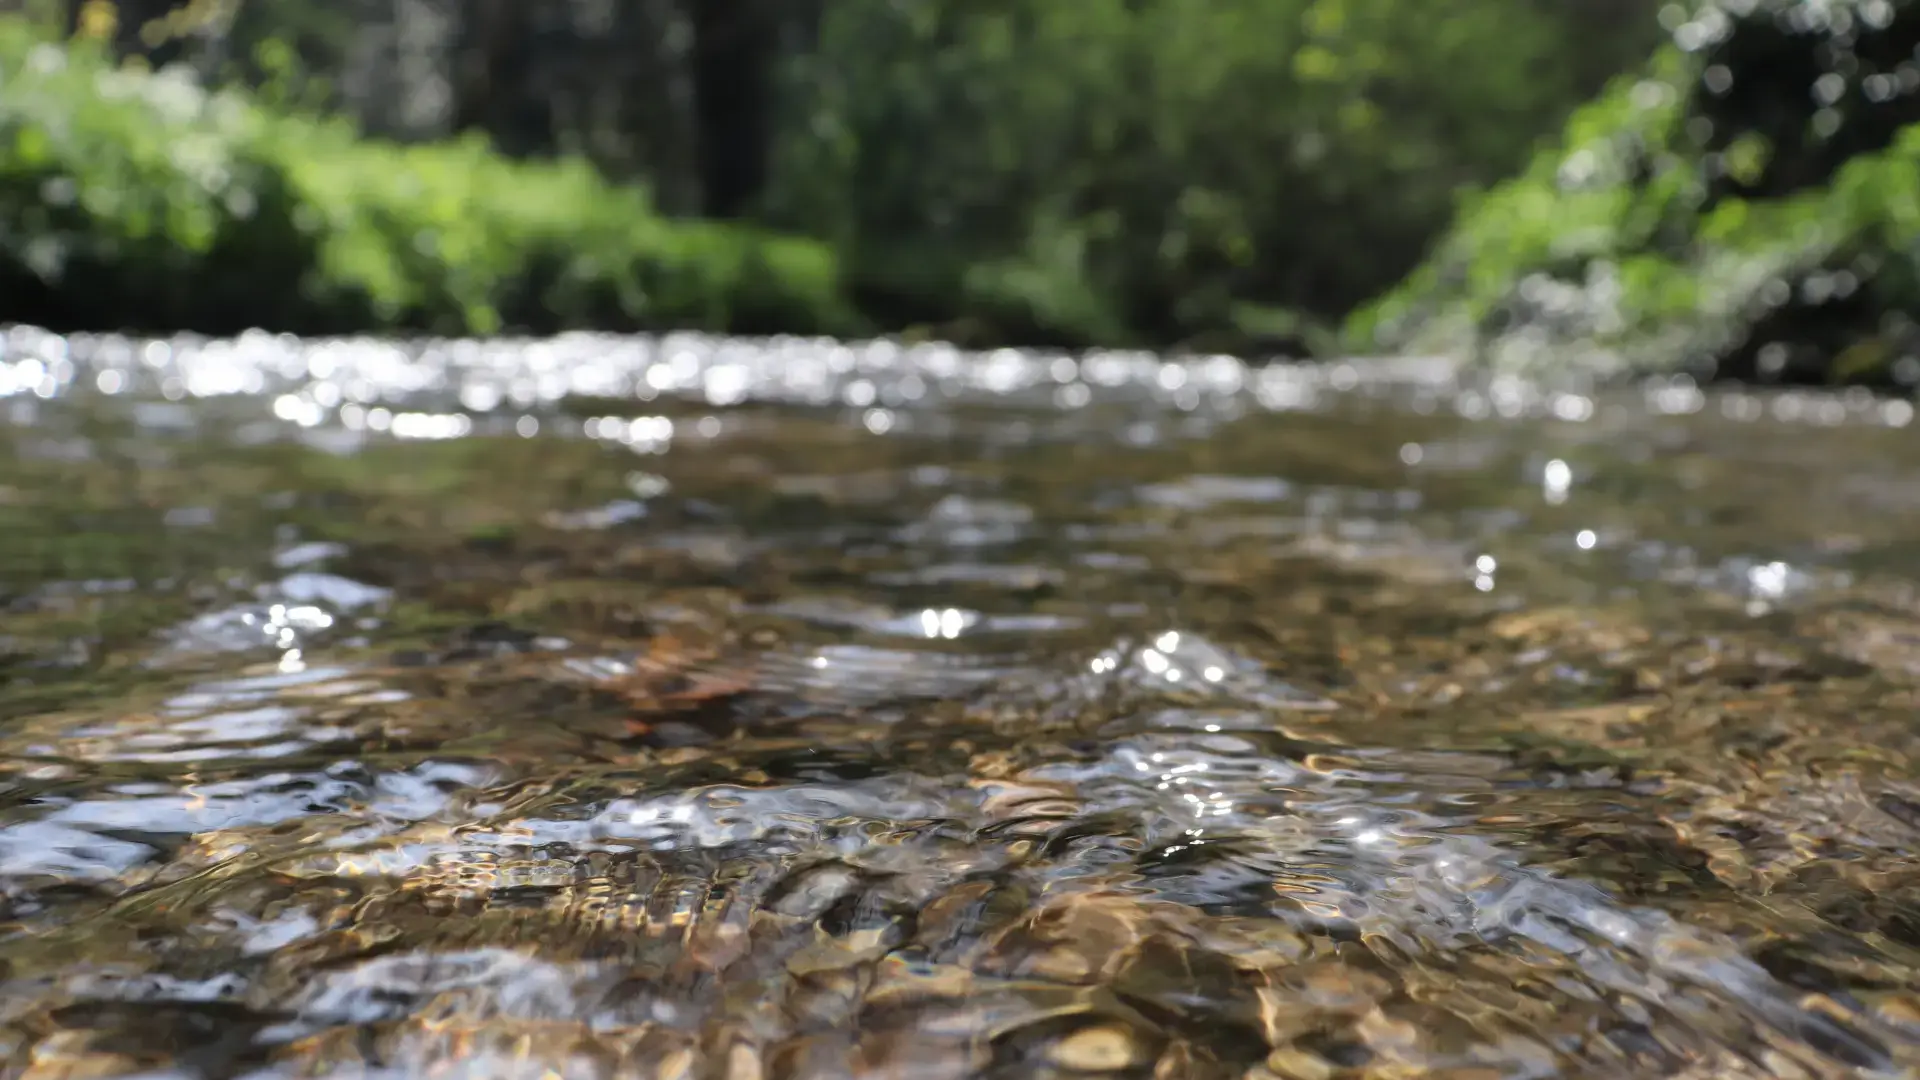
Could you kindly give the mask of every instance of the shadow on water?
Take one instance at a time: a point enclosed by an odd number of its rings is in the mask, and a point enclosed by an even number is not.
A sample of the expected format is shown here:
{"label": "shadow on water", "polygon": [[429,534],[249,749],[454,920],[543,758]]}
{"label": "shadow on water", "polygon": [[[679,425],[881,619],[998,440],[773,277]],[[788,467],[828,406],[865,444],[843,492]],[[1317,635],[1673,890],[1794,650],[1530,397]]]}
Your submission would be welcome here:
{"label": "shadow on water", "polygon": [[1862,398],[1472,382],[1419,362],[1275,370],[1114,354],[1080,358],[799,342],[574,338],[502,344],[64,339],[16,328],[0,342],[0,1056],[8,1076],[1046,1077],[1799,1077],[1920,1074],[1920,731],[1920,501],[1907,405]]}

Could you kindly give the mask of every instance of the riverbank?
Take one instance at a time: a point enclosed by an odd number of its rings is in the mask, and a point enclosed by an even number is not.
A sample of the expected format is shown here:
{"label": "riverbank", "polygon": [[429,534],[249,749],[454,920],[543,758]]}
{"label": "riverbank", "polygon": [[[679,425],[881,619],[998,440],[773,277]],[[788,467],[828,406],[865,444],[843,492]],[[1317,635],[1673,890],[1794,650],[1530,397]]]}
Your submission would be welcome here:
{"label": "riverbank", "polygon": [[[580,160],[510,161],[477,139],[407,146],[363,137],[346,121],[298,113],[238,90],[205,91],[183,76],[115,68],[92,46],[63,44],[18,19],[0,19],[0,318],[68,330],[233,333],[255,327],[302,334],[545,335],[574,329],[936,338],[961,346],[1148,347],[1249,357],[1440,353],[1504,370],[1683,372],[1700,381],[1859,382],[1900,389],[1920,380],[1920,215],[1920,125],[1907,123],[1920,68],[1875,59],[1913,34],[1912,18],[1847,30],[1845,65],[1832,26],[1822,56],[1844,68],[1827,138],[1808,148],[1792,141],[1817,108],[1773,114],[1744,98],[1772,9],[1764,6],[1688,48],[1672,45],[1578,113],[1523,174],[1471,201],[1418,270],[1344,321],[1239,305],[1163,341],[1111,320],[1033,319],[1064,302],[1058,275],[1007,271],[985,292],[964,291],[934,319],[880,286],[869,252],[749,225],[668,217],[638,187],[612,184]],[[1085,312],[1114,306],[1117,296],[1074,293]]]}
{"label": "riverbank", "polygon": [[732,224],[667,220],[640,189],[610,185],[582,162],[510,162],[476,140],[403,146],[361,137],[345,122],[270,109],[243,92],[204,90],[180,73],[115,70],[94,47],[61,45],[19,18],[0,18],[0,295],[0,318],[74,329],[234,333],[253,327],[308,334],[369,331],[486,334],[510,330],[540,333],[590,326],[613,330],[685,327],[722,332],[847,333],[864,328],[841,292],[834,253],[820,243]]}
{"label": "riverbank", "polygon": [[1576,114],[1524,173],[1471,202],[1422,268],[1349,321],[1350,345],[1397,350],[1460,352],[1508,369],[1589,365],[1687,373],[1697,378],[1786,383],[1865,383],[1908,390],[1920,381],[1920,7],[1884,4],[1819,8],[1769,0],[1723,10],[1713,4],[1672,28],[1673,43]]}

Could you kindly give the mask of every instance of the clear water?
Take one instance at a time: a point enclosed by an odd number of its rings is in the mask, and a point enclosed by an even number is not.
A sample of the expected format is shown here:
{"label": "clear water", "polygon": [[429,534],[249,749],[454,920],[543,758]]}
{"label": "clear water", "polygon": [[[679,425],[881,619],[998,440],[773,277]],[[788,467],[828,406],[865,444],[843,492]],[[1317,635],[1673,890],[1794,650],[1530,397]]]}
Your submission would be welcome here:
{"label": "clear water", "polygon": [[66,339],[15,328],[0,349],[0,1063],[16,1077],[1376,1077],[1899,1076],[1920,1073],[1920,723],[1920,461],[1907,404],[1860,397],[1470,381],[1424,360],[1259,371],[1223,359],[1081,358],[803,341],[578,338],[517,344]]}

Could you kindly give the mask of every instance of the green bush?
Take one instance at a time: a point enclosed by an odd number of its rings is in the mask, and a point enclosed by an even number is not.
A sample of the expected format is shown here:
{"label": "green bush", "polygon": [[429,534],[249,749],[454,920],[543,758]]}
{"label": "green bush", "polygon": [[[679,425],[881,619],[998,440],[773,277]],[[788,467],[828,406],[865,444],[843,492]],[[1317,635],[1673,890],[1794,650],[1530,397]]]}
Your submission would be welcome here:
{"label": "green bush", "polygon": [[667,221],[639,189],[609,185],[585,164],[508,162],[476,140],[408,147],[362,138],[346,123],[273,110],[238,91],[206,92],[182,74],[116,70],[89,46],[60,44],[23,18],[0,17],[0,318],[63,327],[231,332],[251,326],[310,333],[389,329],[449,333],[681,327],[740,332],[854,332],[861,326],[842,293],[834,257],[823,245],[739,226]]}
{"label": "green bush", "polygon": [[1642,73],[1624,78],[1570,120],[1560,141],[1538,153],[1529,170],[1468,205],[1425,263],[1395,290],[1354,314],[1346,328],[1351,348],[1464,352],[1496,364],[1560,366],[1576,357],[1617,368],[1689,370],[1707,377],[1920,382],[1920,121],[1920,70],[1915,70],[1920,4],[1890,5],[1878,21],[1841,13],[1821,22],[1784,0],[1703,6]]}

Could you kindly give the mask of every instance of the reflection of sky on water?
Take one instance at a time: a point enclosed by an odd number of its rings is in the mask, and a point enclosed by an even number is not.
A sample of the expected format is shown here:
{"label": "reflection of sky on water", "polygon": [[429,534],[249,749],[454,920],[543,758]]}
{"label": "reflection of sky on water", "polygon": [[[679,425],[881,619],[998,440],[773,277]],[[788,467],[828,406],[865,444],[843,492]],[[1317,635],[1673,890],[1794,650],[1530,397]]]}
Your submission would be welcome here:
{"label": "reflection of sky on water", "polygon": [[[294,671],[304,664],[304,646],[333,628],[346,615],[376,608],[391,599],[391,590],[371,586],[337,575],[311,570],[298,570],[255,590],[259,599],[203,613],[165,633],[165,648],[150,664],[191,656],[272,648],[282,651],[284,669]],[[282,564],[307,565],[334,553],[331,545],[303,545],[279,556]]]}
{"label": "reflection of sky on water", "polygon": [[[398,824],[424,821],[448,810],[457,792],[488,782],[490,771],[474,765],[430,761],[393,771],[375,771],[349,761],[301,769],[276,769],[275,763],[354,744],[359,732],[318,721],[315,711],[330,706],[369,707],[403,702],[407,696],[348,667],[308,667],[198,682],[166,698],[151,712],[95,720],[31,722],[0,746],[14,772],[31,777],[44,793],[10,810],[0,828],[0,881],[51,875],[91,881],[107,881],[161,856],[164,839],[286,823],[317,815],[349,815],[364,821]],[[188,769],[178,780],[95,784],[86,794],[67,794],[95,768],[135,763]]]}

